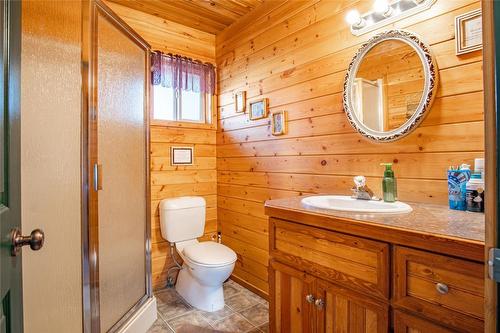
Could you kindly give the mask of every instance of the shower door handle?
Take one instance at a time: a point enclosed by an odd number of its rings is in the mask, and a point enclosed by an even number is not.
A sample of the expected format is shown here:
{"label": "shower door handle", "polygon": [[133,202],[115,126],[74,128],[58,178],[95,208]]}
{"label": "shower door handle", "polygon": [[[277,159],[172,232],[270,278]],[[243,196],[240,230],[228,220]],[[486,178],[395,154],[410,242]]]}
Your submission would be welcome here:
{"label": "shower door handle", "polygon": [[102,165],[96,163],[95,165],[94,163],[94,173],[93,177],[94,189],[96,192],[100,190],[102,190]]}

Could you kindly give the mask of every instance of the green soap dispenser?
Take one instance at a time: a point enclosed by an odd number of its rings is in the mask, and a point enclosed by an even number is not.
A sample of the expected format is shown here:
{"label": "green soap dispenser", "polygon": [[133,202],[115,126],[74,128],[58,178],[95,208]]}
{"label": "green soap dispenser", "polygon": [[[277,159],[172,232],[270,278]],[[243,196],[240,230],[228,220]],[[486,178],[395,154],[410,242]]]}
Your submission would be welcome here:
{"label": "green soap dispenser", "polygon": [[387,202],[393,202],[397,201],[397,186],[396,179],[394,176],[394,172],[392,169],[392,163],[382,163],[380,164],[386,167],[386,168],[384,172],[384,176],[382,181],[383,197],[384,201]]}

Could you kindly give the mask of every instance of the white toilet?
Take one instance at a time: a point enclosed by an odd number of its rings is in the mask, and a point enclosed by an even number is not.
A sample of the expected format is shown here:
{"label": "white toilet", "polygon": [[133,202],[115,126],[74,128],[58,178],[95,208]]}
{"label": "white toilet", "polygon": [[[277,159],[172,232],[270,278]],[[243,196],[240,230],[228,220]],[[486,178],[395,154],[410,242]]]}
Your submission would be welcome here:
{"label": "white toilet", "polygon": [[204,234],[206,204],[203,197],[180,197],[179,198],[167,199],[162,200],[160,204],[160,221],[162,237],[171,243],[175,243],[177,251],[184,261],[182,269],[179,273],[176,284],[176,290],[185,300],[198,309],[211,312],[219,310],[224,307],[223,283],[231,274],[234,268],[237,257],[235,252],[226,246],[212,241],[200,242],[196,239]]}

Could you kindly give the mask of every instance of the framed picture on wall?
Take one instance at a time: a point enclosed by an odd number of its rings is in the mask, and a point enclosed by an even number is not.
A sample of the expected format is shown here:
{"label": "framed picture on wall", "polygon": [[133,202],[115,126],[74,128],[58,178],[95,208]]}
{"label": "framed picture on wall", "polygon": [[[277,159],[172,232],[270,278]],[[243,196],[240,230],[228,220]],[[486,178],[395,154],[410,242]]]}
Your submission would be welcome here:
{"label": "framed picture on wall", "polygon": [[172,166],[177,165],[193,165],[194,163],[194,148],[192,147],[176,147],[172,146],[171,149],[171,164]]}
{"label": "framed picture on wall", "polygon": [[235,93],[234,97],[235,105],[235,109],[236,113],[244,113],[246,108],[246,91],[240,91],[236,93]]}
{"label": "framed picture on wall", "polygon": [[455,18],[455,26],[456,48],[456,55],[460,55],[482,49],[482,19],[481,8],[473,11],[460,15]]}
{"label": "framed picture on wall", "polygon": [[250,102],[249,107],[249,116],[250,120],[256,120],[264,118],[266,118],[268,114],[268,100],[267,98],[263,98],[263,99],[252,102]]}
{"label": "framed picture on wall", "polygon": [[271,123],[272,135],[277,136],[283,135],[287,133],[287,111],[279,111],[271,113]]}

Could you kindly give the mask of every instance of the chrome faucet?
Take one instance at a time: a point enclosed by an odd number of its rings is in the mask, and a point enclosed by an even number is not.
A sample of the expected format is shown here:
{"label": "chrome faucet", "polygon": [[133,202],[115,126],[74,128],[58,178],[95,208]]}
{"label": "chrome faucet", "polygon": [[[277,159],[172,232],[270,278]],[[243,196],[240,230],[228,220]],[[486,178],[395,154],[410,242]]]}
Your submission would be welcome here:
{"label": "chrome faucet", "polygon": [[354,187],[352,187],[352,191],[353,193],[352,198],[364,200],[378,200],[378,198],[374,196],[374,192],[366,185],[366,178],[363,176],[357,176],[355,177],[354,178]]}

